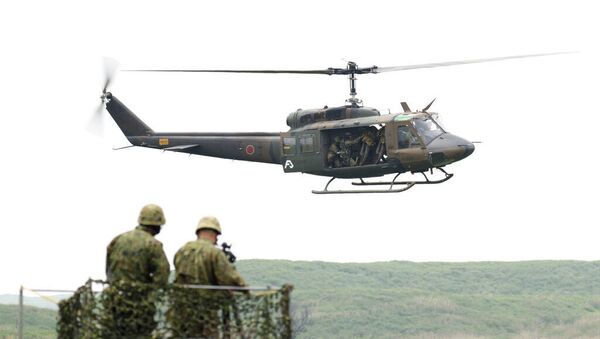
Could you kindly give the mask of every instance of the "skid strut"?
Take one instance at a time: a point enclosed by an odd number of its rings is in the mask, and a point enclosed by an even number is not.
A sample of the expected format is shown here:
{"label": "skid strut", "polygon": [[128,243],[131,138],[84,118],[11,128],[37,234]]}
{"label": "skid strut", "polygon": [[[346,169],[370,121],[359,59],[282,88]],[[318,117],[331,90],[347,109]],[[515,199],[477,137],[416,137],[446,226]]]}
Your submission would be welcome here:
{"label": "skid strut", "polygon": [[[352,182],[353,185],[360,186],[388,185],[394,182],[395,185],[402,184],[406,185],[411,183],[413,184],[437,184],[442,183],[452,178],[454,174],[450,173],[447,173],[444,169],[440,168],[435,168],[442,172],[446,176],[442,179],[436,180],[430,180],[424,172],[419,172],[424,176],[425,180],[423,181],[409,181],[393,182],[395,181],[389,182],[365,182],[361,177],[359,182]],[[396,175],[395,179],[399,175]]]}
{"label": "skid strut", "polygon": [[[396,178],[402,173],[398,173],[391,182],[383,183],[372,183],[374,184],[383,185],[387,185],[391,186],[387,189],[360,190],[336,190],[332,191],[328,190],[328,187],[335,178],[334,176],[329,180],[325,187],[323,191],[313,190],[312,189],[312,193],[317,194],[335,194],[374,193],[396,193],[408,190],[415,185],[415,182],[395,182]],[[394,188],[394,185],[403,185],[406,187],[398,188]],[[365,183],[367,185],[371,183]]]}

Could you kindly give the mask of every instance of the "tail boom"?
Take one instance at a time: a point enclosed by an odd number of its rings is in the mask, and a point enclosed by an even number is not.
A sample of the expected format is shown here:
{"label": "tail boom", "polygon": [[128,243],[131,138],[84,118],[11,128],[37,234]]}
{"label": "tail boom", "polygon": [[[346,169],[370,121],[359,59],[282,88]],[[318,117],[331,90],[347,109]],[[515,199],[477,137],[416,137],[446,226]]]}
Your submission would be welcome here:
{"label": "tail boom", "polygon": [[132,145],[169,151],[246,161],[281,164],[281,133],[156,133],[111,93],[106,93],[106,108],[119,127]]}
{"label": "tail boom", "polygon": [[150,136],[136,137],[128,138],[133,145],[176,152],[230,159],[266,163],[281,164],[281,139],[279,133],[155,133]]}

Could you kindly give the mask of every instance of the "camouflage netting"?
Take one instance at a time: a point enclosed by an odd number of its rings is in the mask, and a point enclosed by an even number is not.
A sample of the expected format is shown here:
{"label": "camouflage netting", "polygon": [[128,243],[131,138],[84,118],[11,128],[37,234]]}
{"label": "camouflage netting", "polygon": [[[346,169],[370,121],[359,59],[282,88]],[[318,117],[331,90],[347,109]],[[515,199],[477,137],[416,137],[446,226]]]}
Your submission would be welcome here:
{"label": "camouflage netting", "polygon": [[[136,283],[121,283],[108,285],[106,282],[89,280],[86,284],[79,288],[71,298],[61,301],[57,326],[58,338],[243,338],[291,338],[292,326],[289,314],[291,285],[284,285],[281,289],[255,293],[235,292],[187,287],[172,285],[158,287],[151,285]],[[103,292],[94,293],[91,285],[96,283],[104,285]]]}

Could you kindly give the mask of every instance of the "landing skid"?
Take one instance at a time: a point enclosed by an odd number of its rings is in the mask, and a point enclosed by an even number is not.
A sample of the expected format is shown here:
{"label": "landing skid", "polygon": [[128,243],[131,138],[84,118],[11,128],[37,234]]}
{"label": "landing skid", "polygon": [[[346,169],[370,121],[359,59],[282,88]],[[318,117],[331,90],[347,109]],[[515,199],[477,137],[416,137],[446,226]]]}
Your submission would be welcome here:
{"label": "landing skid", "polygon": [[424,176],[425,180],[423,181],[408,181],[394,182],[395,178],[399,175],[397,175],[392,182],[365,182],[361,177],[359,182],[354,182],[351,184],[358,186],[386,185],[389,185],[393,183],[396,185],[402,184],[406,185],[411,184],[437,184],[442,183],[448,180],[453,177],[453,173],[447,173],[444,169],[440,168],[435,168],[445,174],[445,178],[437,180],[430,180],[424,172],[419,172]]}
{"label": "landing skid", "polygon": [[[324,190],[320,191],[316,190],[312,190],[312,193],[317,194],[339,194],[372,193],[396,193],[405,191],[409,189],[415,185],[415,182],[395,182],[396,178],[402,173],[398,173],[391,182],[385,183],[381,182],[375,183],[366,183],[363,181],[364,185],[387,185],[391,186],[387,189],[373,190],[336,190],[332,191],[328,190],[328,187],[335,178],[336,177],[331,178],[325,186]],[[393,187],[398,185],[405,187],[397,188]],[[357,184],[362,185],[361,182]]]}
{"label": "landing skid", "polygon": [[[338,194],[361,193],[396,193],[405,191],[418,184],[439,184],[444,182],[453,177],[453,173],[447,173],[443,168],[435,168],[442,172],[445,176],[444,178],[437,180],[430,180],[424,172],[419,172],[424,176],[425,180],[419,181],[395,181],[401,173],[396,174],[396,175],[392,181],[366,182],[360,177],[360,182],[352,182],[352,185],[359,186],[366,186],[389,185],[388,189],[357,190],[328,190],[328,188],[331,183],[336,178],[334,177],[330,179],[323,190],[312,190],[312,193],[317,194]],[[395,186],[405,186],[400,188],[395,188]]]}

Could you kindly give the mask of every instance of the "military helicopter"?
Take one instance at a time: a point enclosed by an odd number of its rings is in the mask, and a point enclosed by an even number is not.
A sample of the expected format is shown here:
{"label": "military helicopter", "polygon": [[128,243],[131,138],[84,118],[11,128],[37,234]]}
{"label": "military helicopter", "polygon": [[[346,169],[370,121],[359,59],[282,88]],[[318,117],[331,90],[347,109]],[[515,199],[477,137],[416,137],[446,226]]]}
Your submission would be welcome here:
{"label": "military helicopter", "polygon": [[[284,173],[300,172],[331,178],[322,190],[312,190],[316,194],[366,193],[395,193],[405,191],[416,185],[442,183],[452,178],[453,174],[446,172],[443,167],[472,155],[475,148],[472,142],[448,132],[437,122],[437,113],[428,112],[435,99],[422,110],[413,111],[405,101],[401,103],[404,112],[382,115],[377,109],[363,106],[361,100],[357,98],[356,81],[358,75],[496,61],[511,59],[543,56],[563,53],[544,53],[413,65],[386,67],[359,67],[355,62],[347,62],[346,68],[330,68],[319,70],[268,70],[194,69],[143,69],[125,70],[136,72],[185,72],[317,74],[326,75],[348,75],[350,89],[350,97],[343,106],[312,109],[298,109],[287,116],[288,131],[279,133],[209,133],[156,132],[142,121],[115,96],[107,90],[113,74],[107,73],[101,97],[100,113],[104,105],[131,145],[162,150],[230,159],[276,164],[282,166]],[[358,186],[387,186],[387,188],[330,190],[329,186],[336,178],[360,180],[351,184]],[[399,175],[407,172],[423,174],[423,180],[398,180]],[[383,176],[394,174],[393,180],[367,181],[363,179]],[[442,173],[444,178],[432,180],[427,176],[427,172],[433,173],[434,169]]]}

